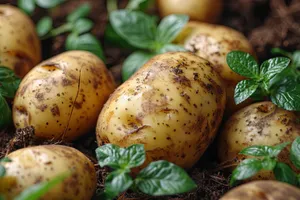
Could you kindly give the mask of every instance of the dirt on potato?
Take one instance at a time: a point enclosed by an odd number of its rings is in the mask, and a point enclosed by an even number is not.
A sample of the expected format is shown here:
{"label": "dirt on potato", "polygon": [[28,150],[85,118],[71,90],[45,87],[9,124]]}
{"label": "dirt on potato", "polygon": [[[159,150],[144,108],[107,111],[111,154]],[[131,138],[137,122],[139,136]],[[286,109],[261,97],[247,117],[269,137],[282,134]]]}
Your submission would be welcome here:
{"label": "dirt on potato", "polygon": [[[300,49],[300,0],[225,0],[225,6],[223,14],[219,23],[236,29],[244,33],[254,47],[260,61],[271,56],[270,49],[274,47],[280,47],[289,51]],[[229,190],[229,179],[228,174],[223,171],[227,168],[226,163],[217,163],[216,152],[216,144],[212,144],[198,163],[189,173],[198,185],[197,189],[191,193],[162,198],[153,198],[140,194],[134,194],[129,191],[120,195],[119,200],[133,199],[157,199],[180,200],[197,200],[195,199],[213,200],[218,199]],[[120,75],[122,63],[129,52],[121,49],[104,44],[104,32],[107,21],[106,0],[69,0],[62,6],[52,10],[50,14],[54,20],[54,26],[58,26],[64,22],[64,17],[74,9],[75,7],[83,2],[90,2],[92,5],[92,11],[90,18],[94,21],[95,25],[92,31],[104,45],[105,54],[107,59],[107,65],[114,76],[116,82],[121,83],[121,77]],[[94,163],[96,167],[98,179],[98,191],[103,188],[105,178],[109,170],[105,168],[101,169],[97,164],[95,153],[97,147],[95,135],[94,131],[72,143],[53,142],[49,141],[45,142],[34,141],[32,137],[34,130],[30,128],[16,130],[12,128],[0,130],[0,158],[17,149],[32,145],[45,144],[61,144],[75,147],[89,157]],[[43,59],[48,58],[64,51],[64,42],[67,34],[65,34],[43,42]],[[35,13],[32,17],[36,23],[46,13],[41,9],[37,9]],[[0,3],[8,3],[16,5],[17,0],[0,0]],[[123,8],[128,0],[120,0],[118,5]]]}

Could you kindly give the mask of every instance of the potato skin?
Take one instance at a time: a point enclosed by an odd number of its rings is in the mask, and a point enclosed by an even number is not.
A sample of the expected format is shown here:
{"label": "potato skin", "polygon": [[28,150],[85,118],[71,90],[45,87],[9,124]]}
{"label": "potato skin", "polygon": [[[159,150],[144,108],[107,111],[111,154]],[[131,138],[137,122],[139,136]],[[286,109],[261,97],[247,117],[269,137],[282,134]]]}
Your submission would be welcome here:
{"label": "potato skin", "polygon": [[13,119],[16,128],[23,128],[29,126],[33,126],[35,130],[35,137],[42,139],[51,139],[69,141],[73,140],[89,131],[96,126],[98,116],[105,102],[114,90],[115,84],[111,76],[105,66],[103,62],[94,55],[88,52],[82,51],[70,51],[61,54],[48,60],[43,62],[30,71],[22,81],[15,97],[13,108]]}
{"label": "potato skin", "polygon": [[8,5],[0,5],[0,65],[13,69],[18,76],[23,77],[29,72],[31,68],[38,64],[41,60],[41,52],[40,41],[37,35],[34,24],[29,17],[16,7]]}
{"label": "potato skin", "polygon": [[275,181],[253,181],[253,182],[245,184],[242,185],[231,190],[223,196],[220,200],[255,200],[288,200],[296,200],[300,199],[300,189],[286,183]]}
{"label": "potato skin", "polygon": [[189,15],[190,19],[200,21],[212,23],[217,22],[219,17],[222,12],[223,6],[223,0],[185,0],[183,3],[182,0],[157,0],[157,3],[160,15],[164,17],[171,14],[184,14]]}
{"label": "potato skin", "polygon": [[[236,113],[225,123],[224,127],[220,129],[221,131],[218,140],[219,144],[218,147],[218,155],[221,162],[239,163],[243,159],[249,157],[237,154],[246,147],[256,145],[267,145],[272,146],[286,142],[292,142],[296,137],[300,135],[300,126],[297,122],[297,117],[293,112],[282,109],[278,107],[271,102],[266,101],[253,104],[242,109]],[[275,179],[273,172],[269,171],[262,171],[251,179]],[[290,162],[288,149],[284,149],[279,155],[279,161],[287,163],[293,168]]]}
{"label": "potato skin", "polygon": [[234,99],[234,91],[236,84],[240,81],[245,79],[245,77],[239,75],[231,70],[227,64],[226,59],[227,54],[232,51],[235,50],[243,51],[251,54],[255,56],[255,54],[251,45],[243,34],[235,30],[225,26],[196,22],[189,22],[177,38],[175,42],[181,44],[188,50],[195,53],[197,55],[206,59],[212,63],[214,68],[220,75],[223,79],[226,85],[227,99],[227,103],[225,111],[225,117],[229,116],[238,110],[250,104],[252,102],[249,100],[238,105],[235,104]]}
{"label": "potato skin", "polygon": [[190,168],[196,163],[207,147],[214,138],[219,125],[222,119],[225,103],[225,90],[218,74],[212,69],[211,65],[207,60],[186,52],[173,52],[159,55],[155,57],[148,62],[127,81],[120,86],[111,96],[105,105],[99,117],[96,131],[98,144],[101,145],[108,143],[112,143],[124,147],[134,144],[144,144],[146,150],[147,158],[145,165],[151,161],[163,159],[174,163],[185,168]]}
{"label": "potato skin", "polygon": [[6,177],[15,178],[16,182],[16,185],[3,192],[7,199],[12,199],[25,189],[37,183],[48,181],[53,178],[64,173],[68,172],[72,173],[70,177],[65,179],[61,184],[59,184],[52,189],[42,198],[43,200],[64,199],[75,199],[90,200],[96,188],[96,172],[93,164],[86,156],[76,149],[70,147],[59,145],[43,145],[41,146],[30,147],[18,150],[9,154],[8,157],[13,161],[8,163],[4,163],[4,167],[6,168]]}

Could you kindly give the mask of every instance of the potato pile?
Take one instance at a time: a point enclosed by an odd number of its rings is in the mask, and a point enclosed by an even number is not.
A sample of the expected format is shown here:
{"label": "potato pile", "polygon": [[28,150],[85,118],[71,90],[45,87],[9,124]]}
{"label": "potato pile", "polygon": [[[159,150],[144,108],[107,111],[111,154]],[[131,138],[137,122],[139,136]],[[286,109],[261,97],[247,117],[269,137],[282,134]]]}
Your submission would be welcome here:
{"label": "potato pile", "polygon": [[6,5],[0,5],[0,66],[5,66],[9,68],[14,70],[17,75],[23,78],[27,72],[37,64],[41,61],[41,52],[40,41],[35,30],[35,27],[33,23],[30,18],[18,9],[12,6]]}

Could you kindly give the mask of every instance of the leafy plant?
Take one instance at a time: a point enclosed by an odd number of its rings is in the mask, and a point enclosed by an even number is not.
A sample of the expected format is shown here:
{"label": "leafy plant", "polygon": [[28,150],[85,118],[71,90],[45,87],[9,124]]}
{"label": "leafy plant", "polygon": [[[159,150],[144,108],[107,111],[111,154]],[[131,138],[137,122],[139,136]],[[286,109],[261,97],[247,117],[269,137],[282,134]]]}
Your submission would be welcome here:
{"label": "leafy plant", "polygon": [[[154,1],[152,0],[129,0],[127,5],[125,9],[130,10],[139,10],[143,11],[151,5]],[[118,9],[117,0],[107,0],[107,7],[108,13],[112,13],[111,12]]]}
{"label": "leafy plant", "polygon": [[18,7],[20,8],[29,15],[32,15],[37,5],[38,6],[42,8],[47,9],[53,8],[59,5],[65,1],[66,0],[18,0]]}
{"label": "leafy plant", "polygon": [[21,80],[16,76],[12,70],[6,67],[2,66],[0,66],[0,111],[1,109],[0,116],[0,128],[2,128],[6,127],[12,123],[12,116],[11,109],[9,105],[6,100],[6,98],[11,99],[13,99],[18,88]]}
{"label": "leafy plant", "polygon": [[105,184],[105,189],[101,195],[101,199],[105,199],[109,200],[113,199],[123,192],[130,188],[141,191],[146,194],[155,196],[168,195],[187,192],[194,189],[197,186],[194,182],[183,169],[169,162],[163,160],[152,162],[137,175],[134,180],[130,175],[131,169],[140,166],[144,163],[146,157],[143,145],[137,144],[125,148],[121,148],[112,144],[107,144],[96,149],[96,153],[99,164],[101,167],[108,166],[115,170],[107,176]]}
{"label": "leafy plant", "polygon": [[159,25],[156,24],[156,18],[143,13],[139,11],[121,10],[117,11],[113,11],[109,16],[111,25],[115,32],[129,44],[135,48],[140,49],[129,56],[125,61],[123,65],[122,72],[122,76],[124,81],[126,80],[145,63],[152,57],[155,55],[171,51],[186,51],[184,48],[178,45],[170,44],[177,36],[188,21],[188,16],[184,15],[170,15],[166,17],[161,21]]}
{"label": "leafy plant", "polygon": [[105,59],[101,45],[97,38],[93,34],[89,33],[93,27],[94,23],[89,19],[87,17],[91,10],[90,4],[86,3],[80,6],[67,16],[67,22],[64,24],[56,28],[53,28],[53,20],[48,16],[42,18],[37,24],[37,30],[38,34],[41,39],[45,39],[59,35],[65,33],[71,33],[67,37],[65,44],[66,50],[85,50],[93,53],[103,60]]}
{"label": "leafy plant", "polygon": [[290,63],[290,59],[285,57],[280,57],[272,58],[264,62],[259,66],[253,57],[249,54],[244,52],[238,51],[231,51],[227,56],[227,62],[230,68],[235,72],[250,79],[240,81],[235,88],[235,92],[234,96],[236,104],[238,104],[250,97],[254,99],[261,100],[269,97],[271,101],[278,106],[288,110],[300,111],[300,85],[297,80],[291,78],[287,79],[283,72],[288,67]]}
{"label": "leafy plant", "polygon": [[[288,183],[293,185],[300,186],[300,174],[297,175],[290,167],[290,166],[282,162],[278,162],[278,156],[285,147],[291,143],[287,142],[275,146],[271,146],[259,145],[251,146],[244,149],[239,154],[255,157],[253,158],[249,158],[242,161],[235,169],[232,174],[230,182],[231,185],[236,185],[237,181],[244,180],[253,176],[262,170],[268,170],[273,171],[276,179],[280,181]],[[300,137],[298,137],[293,141],[290,153],[290,159],[296,168],[300,170]]]}

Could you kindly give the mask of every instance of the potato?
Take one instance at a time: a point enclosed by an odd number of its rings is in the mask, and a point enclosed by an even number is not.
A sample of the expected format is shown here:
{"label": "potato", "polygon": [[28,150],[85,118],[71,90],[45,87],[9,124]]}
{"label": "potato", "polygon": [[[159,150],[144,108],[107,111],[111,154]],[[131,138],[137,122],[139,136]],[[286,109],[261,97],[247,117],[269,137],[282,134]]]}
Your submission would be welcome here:
{"label": "potato", "polygon": [[244,184],[238,187],[231,190],[223,196],[220,200],[296,200],[300,199],[300,190],[297,188],[293,186],[286,183],[275,181],[255,181],[250,183]]}
{"label": "potato", "polygon": [[71,172],[71,176],[67,178],[61,183],[57,185],[44,195],[43,200],[64,199],[75,199],[90,200],[94,193],[96,186],[96,172],[93,164],[84,154],[73,148],[60,145],[44,145],[40,146],[30,147],[11,152],[8,156],[13,162],[4,163],[4,167],[6,168],[6,178],[14,178],[17,184],[2,192],[7,199],[12,199],[25,189],[33,185],[41,182],[48,181],[59,175],[66,173]]}
{"label": "potato", "polygon": [[[219,143],[218,148],[218,154],[221,162],[238,163],[247,156],[237,154],[242,150],[247,147],[255,145],[267,145],[272,146],[286,142],[292,142],[296,137],[300,135],[300,126],[294,113],[290,111],[287,111],[278,107],[271,102],[266,101],[253,104],[237,112],[229,119],[221,130],[218,140]],[[272,171],[263,171],[252,179],[275,179]],[[288,164],[291,164],[289,160],[289,150],[285,148],[279,155],[279,160]]]}
{"label": "potato", "polygon": [[232,71],[227,64],[226,59],[227,53],[228,53],[234,50],[238,50],[250,53],[250,54],[255,55],[252,47],[245,36],[235,30],[228,27],[223,26],[197,22],[189,22],[181,33],[180,33],[175,42],[181,44],[188,50],[195,53],[199,56],[204,58],[208,60],[212,63],[215,70],[220,74],[224,81],[226,85],[227,99],[227,103],[225,111],[226,118],[236,111],[250,104],[251,102],[250,100],[238,105],[235,104],[234,99],[234,90],[237,83],[245,78]]}
{"label": "potato", "polygon": [[41,61],[41,51],[40,42],[36,32],[35,27],[33,23],[30,18],[17,8],[9,5],[0,5],[0,65],[13,69],[18,76],[23,77],[27,72]]}
{"label": "potato", "polygon": [[124,147],[134,144],[144,144],[146,152],[146,160],[145,165],[150,162],[156,160],[167,160],[185,168],[190,168],[195,164],[214,138],[219,125],[222,119],[225,103],[225,90],[218,74],[212,69],[211,65],[208,61],[193,54],[185,52],[173,52],[163,54],[156,56],[148,62],[128,80],[119,87],[111,96],[105,105],[99,117],[96,130],[98,143],[100,145],[111,143]]}
{"label": "potato", "polygon": [[73,140],[93,129],[96,125],[97,119],[103,105],[115,88],[115,84],[111,76],[105,66],[103,62],[94,55],[85,51],[71,51],[61,54],[43,62],[31,70],[22,81],[15,97],[13,108],[13,119],[16,128],[23,128],[29,126],[33,126],[35,130],[35,137],[42,139],[51,139],[69,141]]}
{"label": "potato", "polygon": [[191,19],[205,22],[209,22],[212,23],[217,21],[219,17],[222,12],[223,6],[223,0],[185,0],[184,2],[181,0],[157,0],[158,8],[159,12],[162,17],[164,17],[171,14],[184,14],[190,16]]}

